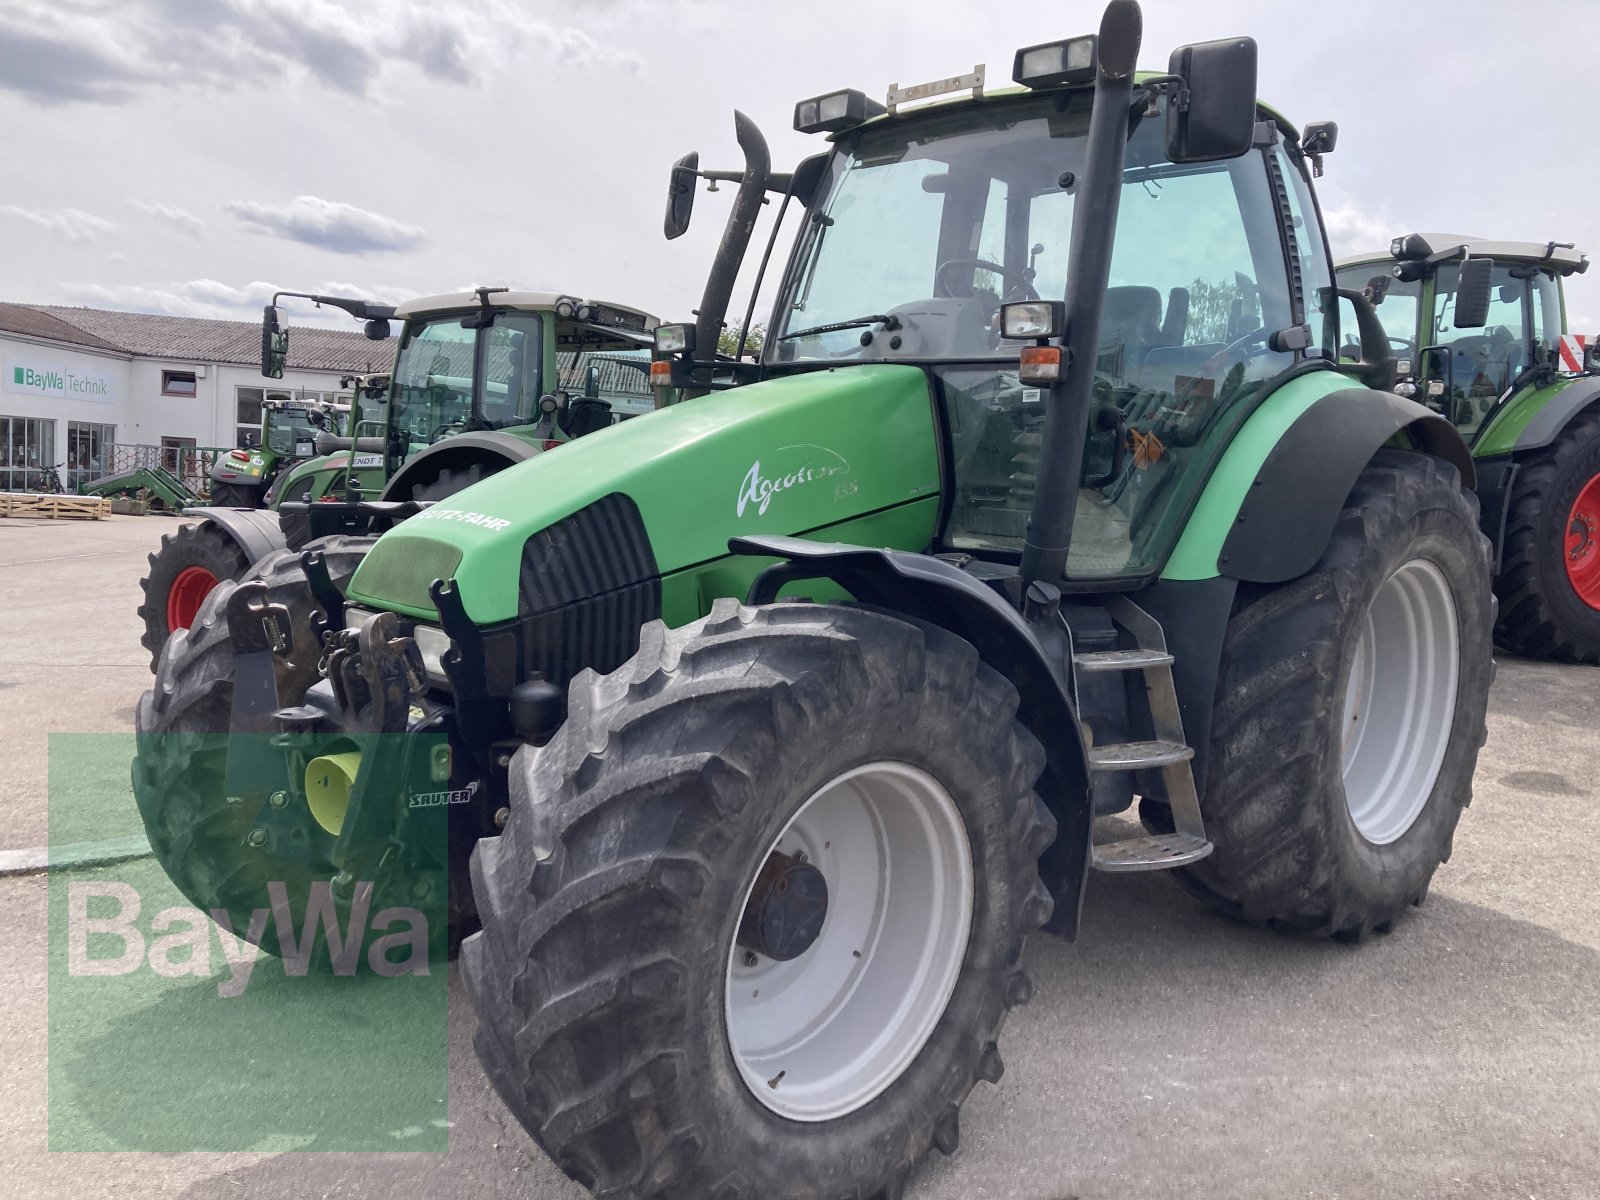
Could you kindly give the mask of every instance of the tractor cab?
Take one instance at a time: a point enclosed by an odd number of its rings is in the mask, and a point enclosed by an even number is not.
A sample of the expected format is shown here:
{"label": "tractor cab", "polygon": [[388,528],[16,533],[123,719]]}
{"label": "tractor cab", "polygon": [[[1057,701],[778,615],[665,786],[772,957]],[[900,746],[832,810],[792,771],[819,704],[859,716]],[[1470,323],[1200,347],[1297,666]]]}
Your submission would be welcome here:
{"label": "tractor cab", "polygon": [[[1440,411],[1470,438],[1482,430],[1495,409],[1526,373],[1552,369],[1565,325],[1562,279],[1587,270],[1588,257],[1568,244],[1497,241],[1452,234],[1420,233],[1395,239],[1387,253],[1359,255],[1337,263],[1338,287],[1363,293],[1376,310],[1398,363],[1396,390]],[[1485,278],[1463,282],[1466,263],[1477,260]]]}
{"label": "tractor cab", "polygon": [[555,444],[582,435],[654,407],[648,386],[649,334],[655,319],[638,310],[554,294],[482,289],[471,293],[423,298],[401,306],[395,314],[403,323],[389,394],[391,426],[388,454],[403,459],[451,435],[517,430],[517,435]]}
{"label": "tractor cab", "polygon": [[262,447],[273,454],[290,459],[311,458],[316,452],[316,440],[319,432],[344,437],[352,407],[341,404],[307,400],[269,401],[263,403],[263,423],[260,438]]}

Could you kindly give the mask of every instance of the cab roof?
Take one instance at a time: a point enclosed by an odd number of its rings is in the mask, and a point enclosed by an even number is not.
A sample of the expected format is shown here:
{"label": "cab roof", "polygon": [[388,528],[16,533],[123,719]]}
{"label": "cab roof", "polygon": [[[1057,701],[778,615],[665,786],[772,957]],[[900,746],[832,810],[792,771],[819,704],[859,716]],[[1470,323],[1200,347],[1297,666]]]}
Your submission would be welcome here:
{"label": "cab roof", "polygon": [[[586,299],[575,293],[562,293],[510,290],[488,294],[490,307],[529,311],[553,312],[560,301],[566,300],[575,306],[586,304],[598,309],[607,309],[641,318],[646,329],[652,329],[661,322],[653,315],[629,306],[607,301]],[[465,291],[415,298],[397,306],[396,319],[403,319],[435,312],[479,308],[481,303],[478,292]]]}
{"label": "cab roof", "polygon": [[[1460,234],[1424,232],[1410,235],[1424,242],[1429,257],[1454,254],[1464,250],[1470,256],[1491,258],[1495,260],[1545,265],[1564,275],[1586,270],[1587,257],[1582,251],[1549,243],[1494,240]],[[1366,263],[1394,261],[1395,257],[1389,248],[1340,258],[1335,264],[1336,269]]]}

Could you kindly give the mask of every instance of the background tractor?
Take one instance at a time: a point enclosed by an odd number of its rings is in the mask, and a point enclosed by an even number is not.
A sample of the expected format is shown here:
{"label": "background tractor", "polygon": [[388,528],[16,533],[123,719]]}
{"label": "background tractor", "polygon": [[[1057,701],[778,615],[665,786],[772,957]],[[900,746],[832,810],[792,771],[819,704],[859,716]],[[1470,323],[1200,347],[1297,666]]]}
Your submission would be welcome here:
{"label": "background tractor", "polygon": [[[1454,424],[1392,391],[1394,360],[1360,293],[1337,304],[1307,160],[1331,147],[1332,126],[1297,128],[1255,99],[1256,45],[1245,37],[1180,47],[1162,74],[1134,74],[1142,21],[1134,0],[1112,0],[1098,33],[1019,49],[1011,89],[989,91],[983,70],[871,99],[851,89],[800,102],[794,125],[831,143],[791,173],[775,174],[753,121],[737,120],[746,163],[695,325],[658,328],[656,376],[704,394],[501,472],[365,542],[346,588],[331,578],[339,536],[270,558],[209,597],[193,630],[173,636],[139,708],[135,792],[156,854],[186,896],[243,929],[268,880],[291,880],[297,924],[448,891],[462,946],[485,1070],[514,1115],[567,1174],[605,1196],[894,1197],[928,1148],[954,1153],[965,1096],[1004,1071],[997,1040],[1007,1012],[1030,998],[1023,943],[1038,927],[1074,937],[1088,871],[1170,870],[1222,912],[1295,932],[1361,938],[1421,903],[1470,795],[1492,665],[1488,547],[1478,527],[1472,458]],[[710,357],[766,192],[803,215],[756,362]],[[686,226],[702,173],[693,155],[673,169],[667,232]],[[1339,362],[1342,306],[1361,330],[1361,360]],[[1093,827],[1137,804],[1146,832]]]}
{"label": "background tractor", "polygon": [[[317,535],[370,533],[409,511],[392,505],[442,498],[536,453],[655,407],[648,376],[651,317],[638,310],[561,295],[483,288],[476,292],[428,297],[394,308],[342,297],[306,297],[367,321],[369,337],[387,338],[392,319],[403,322],[393,367],[387,374],[352,377],[357,401],[355,427],[293,428],[303,460],[273,480],[267,506],[211,507],[187,512],[197,520],[164,537],[142,582],[143,639],[153,669],[171,632],[189,627],[205,598],[221,580],[241,578],[255,563],[277,550],[300,547]],[[288,349],[288,330],[274,304],[263,321],[262,374],[280,377]],[[231,470],[254,470],[257,450],[246,450],[223,458]],[[263,446],[292,428],[263,425]],[[335,572],[355,561],[339,558]]]}
{"label": "background tractor", "polygon": [[[1482,528],[1493,544],[1499,608],[1495,639],[1507,650],[1534,657],[1600,665],[1600,361],[1577,339],[1568,337],[1562,279],[1588,270],[1589,259],[1569,244],[1490,241],[1458,235],[1425,233],[1396,238],[1388,251],[1358,255],[1337,264],[1340,287],[1362,290],[1375,308],[1400,363],[1396,390],[1447,416],[1468,440],[1476,460]],[[1491,261],[1489,302],[1478,327],[1461,329],[1455,319],[1461,307],[1463,258]]]}

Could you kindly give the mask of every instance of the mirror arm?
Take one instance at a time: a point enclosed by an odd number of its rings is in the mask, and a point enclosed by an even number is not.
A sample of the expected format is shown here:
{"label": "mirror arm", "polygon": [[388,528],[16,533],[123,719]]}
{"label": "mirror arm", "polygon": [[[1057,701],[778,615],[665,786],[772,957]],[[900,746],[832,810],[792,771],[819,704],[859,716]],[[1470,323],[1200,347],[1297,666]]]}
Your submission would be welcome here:
{"label": "mirror arm", "polygon": [[1386,333],[1373,306],[1361,290],[1336,288],[1333,293],[1339,298],[1348,300],[1355,312],[1362,351],[1361,376],[1363,381],[1376,390],[1392,390],[1396,382],[1396,362]]}

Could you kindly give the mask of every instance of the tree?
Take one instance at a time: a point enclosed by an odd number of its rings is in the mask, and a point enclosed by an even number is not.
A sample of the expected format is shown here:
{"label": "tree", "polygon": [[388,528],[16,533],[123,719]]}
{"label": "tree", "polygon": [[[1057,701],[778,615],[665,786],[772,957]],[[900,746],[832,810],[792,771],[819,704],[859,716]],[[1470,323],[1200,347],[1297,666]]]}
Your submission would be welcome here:
{"label": "tree", "polygon": [[[738,348],[743,322],[735,321],[726,325],[719,335],[717,349],[719,353],[730,358],[734,356]],[[764,344],[765,328],[760,322],[752,322],[744,347],[745,356],[759,355]]]}

